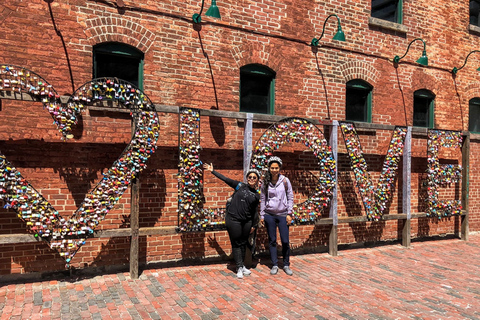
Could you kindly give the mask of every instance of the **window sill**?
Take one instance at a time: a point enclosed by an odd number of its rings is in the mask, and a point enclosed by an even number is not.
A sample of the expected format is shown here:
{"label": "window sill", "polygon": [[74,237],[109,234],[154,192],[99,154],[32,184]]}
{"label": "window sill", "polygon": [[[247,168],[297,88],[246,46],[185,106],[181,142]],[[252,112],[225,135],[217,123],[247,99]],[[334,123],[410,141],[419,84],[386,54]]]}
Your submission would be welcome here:
{"label": "window sill", "polygon": [[468,30],[471,32],[476,33],[480,35],[480,27],[475,25],[470,24]]}
{"label": "window sill", "polygon": [[470,141],[479,142],[480,140],[480,133],[474,132],[470,132]]}
{"label": "window sill", "polygon": [[408,28],[404,25],[384,20],[378,18],[370,17],[369,18],[369,26],[373,26],[382,28],[406,34],[408,32]]}

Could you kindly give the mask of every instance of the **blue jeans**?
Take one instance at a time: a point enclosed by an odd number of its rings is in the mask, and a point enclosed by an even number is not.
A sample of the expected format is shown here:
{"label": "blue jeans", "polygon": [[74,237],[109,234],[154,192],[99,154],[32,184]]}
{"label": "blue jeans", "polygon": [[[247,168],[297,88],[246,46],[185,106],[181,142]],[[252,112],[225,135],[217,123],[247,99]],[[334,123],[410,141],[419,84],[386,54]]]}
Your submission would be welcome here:
{"label": "blue jeans", "polygon": [[289,233],[287,221],[285,216],[280,216],[265,214],[264,219],[267,230],[269,241],[269,248],[271,260],[273,266],[278,266],[277,247],[277,224],[280,235],[282,246],[283,266],[289,266],[290,264],[289,260],[290,254],[289,237]]}

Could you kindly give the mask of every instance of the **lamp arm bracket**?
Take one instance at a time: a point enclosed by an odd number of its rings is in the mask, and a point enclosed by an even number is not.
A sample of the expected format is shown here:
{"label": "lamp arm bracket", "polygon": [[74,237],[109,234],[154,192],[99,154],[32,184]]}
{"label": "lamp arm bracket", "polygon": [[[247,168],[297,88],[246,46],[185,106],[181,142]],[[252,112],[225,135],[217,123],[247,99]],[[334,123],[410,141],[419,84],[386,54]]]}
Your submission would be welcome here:
{"label": "lamp arm bracket", "polygon": [[193,19],[194,23],[200,23],[201,21],[201,15],[203,11],[204,5],[204,0],[202,0],[201,8],[200,12],[195,14],[192,17],[192,21]]}
{"label": "lamp arm bracket", "polygon": [[412,42],[418,41],[418,40],[423,42],[424,48],[423,50],[425,51],[426,49],[426,43],[423,39],[419,38],[415,38],[417,39],[412,40],[409,44],[405,53],[402,57],[400,57],[397,59],[398,56],[395,57],[395,59],[397,62],[406,56],[410,48],[410,46],[414,43]]}
{"label": "lamp arm bracket", "polygon": [[324,35],[326,26],[326,23],[330,17],[335,16],[337,19],[337,26],[340,25],[340,21],[339,17],[335,14],[330,14],[325,20],[323,26],[323,28],[321,36],[317,39],[318,38],[313,38],[311,42],[311,45],[314,46],[318,46],[318,42],[321,40]]}
{"label": "lamp arm bracket", "polygon": [[474,50],[470,52],[466,57],[462,66],[459,68],[454,67],[452,71],[452,73],[454,73],[455,74],[465,66],[470,55],[476,52],[480,52],[480,50]]}

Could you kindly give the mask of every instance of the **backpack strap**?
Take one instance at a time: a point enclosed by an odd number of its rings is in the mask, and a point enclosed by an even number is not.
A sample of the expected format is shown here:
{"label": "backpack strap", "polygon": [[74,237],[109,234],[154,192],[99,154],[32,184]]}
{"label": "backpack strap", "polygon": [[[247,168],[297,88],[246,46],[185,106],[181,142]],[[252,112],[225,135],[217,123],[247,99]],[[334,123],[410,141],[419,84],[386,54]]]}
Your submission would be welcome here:
{"label": "backpack strap", "polygon": [[266,183],[265,188],[264,186],[265,198],[265,203],[268,203],[268,193],[269,183]]}
{"label": "backpack strap", "polygon": [[226,207],[228,212],[228,209],[236,192],[238,191],[241,186],[241,182],[239,182],[235,188],[233,193],[232,194],[228,199],[227,197],[226,203]]}

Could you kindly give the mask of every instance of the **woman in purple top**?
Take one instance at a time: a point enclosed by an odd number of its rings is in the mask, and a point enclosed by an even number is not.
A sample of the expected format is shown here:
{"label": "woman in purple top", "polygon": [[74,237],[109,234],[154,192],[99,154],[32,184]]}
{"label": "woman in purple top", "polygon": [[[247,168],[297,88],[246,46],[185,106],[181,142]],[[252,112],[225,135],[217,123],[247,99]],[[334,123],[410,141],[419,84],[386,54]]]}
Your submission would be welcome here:
{"label": "woman in purple top", "polygon": [[271,258],[272,266],[270,274],[274,275],[278,273],[277,240],[277,224],[280,235],[282,245],[283,267],[284,272],[288,275],[292,275],[293,271],[290,268],[290,263],[289,259],[290,255],[289,234],[288,226],[292,223],[293,199],[293,193],[291,184],[288,178],[281,174],[280,171],[282,164],[282,160],[278,157],[274,156],[269,158],[268,163],[268,171],[265,175],[262,186],[262,190],[260,198],[260,215],[261,217],[260,226],[266,225],[269,241],[269,249]]}

